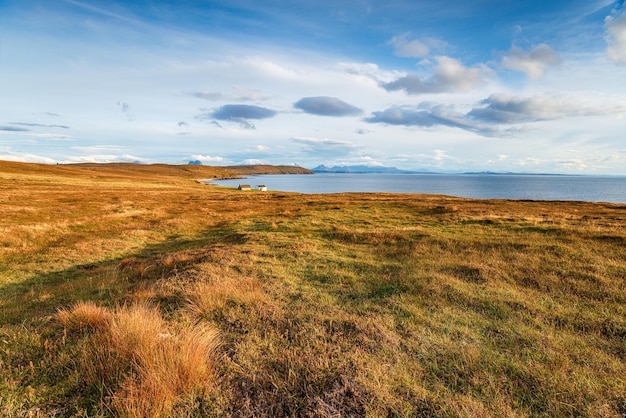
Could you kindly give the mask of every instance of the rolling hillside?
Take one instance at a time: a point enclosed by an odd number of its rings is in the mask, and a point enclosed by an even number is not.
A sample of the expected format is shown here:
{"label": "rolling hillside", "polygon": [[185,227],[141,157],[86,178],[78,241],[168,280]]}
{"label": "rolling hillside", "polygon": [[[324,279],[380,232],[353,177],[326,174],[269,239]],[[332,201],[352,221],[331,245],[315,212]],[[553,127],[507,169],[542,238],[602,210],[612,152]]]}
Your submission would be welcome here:
{"label": "rolling hillside", "polygon": [[0,416],[164,416],[281,416],[622,417],[626,412],[626,206],[613,204],[461,199],[442,196],[386,194],[307,195],[273,192],[244,192],[199,184],[196,179],[233,174],[225,167],[110,165],[53,166],[0,162]]}

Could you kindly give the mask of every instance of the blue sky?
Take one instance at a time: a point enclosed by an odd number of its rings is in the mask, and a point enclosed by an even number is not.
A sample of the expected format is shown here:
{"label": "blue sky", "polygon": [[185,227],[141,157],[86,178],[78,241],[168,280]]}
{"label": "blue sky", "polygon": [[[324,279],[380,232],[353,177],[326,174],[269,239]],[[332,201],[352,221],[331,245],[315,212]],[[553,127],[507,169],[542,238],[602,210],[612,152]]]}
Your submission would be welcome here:
{"label": "blue sky", "polygon": [[49,163],[128,161],[183,164],[196,159],[210,166],[249,163],[316,165],[380,165],[442,171],[501,171],[588,174],[626,174],[626,17],[623,0],[516,1],[510,0],[384,0],[336,0],[332,1],[270,0],[194,1],[190,0],[0,0],[0,159]]}

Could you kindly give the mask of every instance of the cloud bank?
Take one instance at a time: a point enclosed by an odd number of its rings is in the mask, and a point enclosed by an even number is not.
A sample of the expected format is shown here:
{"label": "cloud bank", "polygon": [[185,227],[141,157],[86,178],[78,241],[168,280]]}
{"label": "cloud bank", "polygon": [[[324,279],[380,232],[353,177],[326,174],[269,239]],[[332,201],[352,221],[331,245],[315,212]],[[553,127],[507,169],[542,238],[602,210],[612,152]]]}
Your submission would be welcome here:
{"label": "cloud bank", "polygon": [[365,119],[366,122],[405,126],[428,128],[439,126],[443,126],[463,129],[472,132],[476,132],[486,136],[492,136],[494,133],[494,129],[486,126],[481,126],[462,113],[458,112],[453,105],[448,105],[439,103],[423,102],[416,106],[394,106],[383,111],[373,112],[372,116]]}
{"label": "cloud bank", "polygon": [[373,112],[371,117],[363,119],[369,123],[376,123],[412,127],[430,128],[438,126],[443,126],[461,129],[487,137],[500,136],[509,136],[513,133],[525,130],[514,125],[578,117],[609,116],[620,118],[626,116],[626,105],[620,104],[587,105],[570,96],[562,95],[540,95],[529,97],[522,97],[499,93],[492,95],[485,99],[480,101],[469,111],[464,113],[457,110],[457,106],[430,102],[423,102],[416,106],[394,106],[382,111]]}
{"label": "cloud bank", "polygon": [[505,124],[563,119],[570,117],[583,117],[605,115],[621,116],[626,112],[626,105],[614,105],[592,106],[581,103],[571,96],[561,95],[540,95],[529,97],[522,97],[505,94],[493,94],[481,102],[467,114],[470,118],[490,123],[505,123]]}
{"label": "cloud bank", "polygon": [[382,83],[381,85],[385,90],[390,91],[402,90],[411,95],[415,95],[425,93],[438,93],[458,91],[467,91],[484,84],[486,79],[492,72],[484,66],[478,66],[469,68],[464,66],[461,62],[453,58],[442,56],[436,57],[436,64],[433,69],[432,75],[425,77],[418,74],[409,74],[388,83]]}
{"label": "cloud bank", "polygon": [[13,152],[0,148],[0,160],[20,162],[25,162],[45,164],[55,164],[57,161],[51,158],[34,154],[27,153]]}

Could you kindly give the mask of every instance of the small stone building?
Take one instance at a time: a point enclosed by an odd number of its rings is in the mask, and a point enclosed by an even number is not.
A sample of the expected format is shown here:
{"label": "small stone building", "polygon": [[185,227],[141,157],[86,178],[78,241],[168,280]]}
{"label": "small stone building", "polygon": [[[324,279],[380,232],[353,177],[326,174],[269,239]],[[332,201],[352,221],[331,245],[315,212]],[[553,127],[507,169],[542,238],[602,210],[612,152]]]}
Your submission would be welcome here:
{"label": "small stone building", "polygon": [[238,189],[239,190],[252,190],[251,186],[247,184],[239,184]]}

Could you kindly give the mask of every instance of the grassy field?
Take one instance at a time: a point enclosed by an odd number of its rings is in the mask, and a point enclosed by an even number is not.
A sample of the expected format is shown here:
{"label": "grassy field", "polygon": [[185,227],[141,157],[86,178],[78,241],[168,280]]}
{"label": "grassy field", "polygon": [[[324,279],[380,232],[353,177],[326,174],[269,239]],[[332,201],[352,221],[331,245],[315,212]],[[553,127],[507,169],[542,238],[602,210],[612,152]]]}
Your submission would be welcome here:
{"label": "grassy field", "polygon": [[49,166],[0,162],[0,415],[9,417],[166,416],[287,416],[600,417],[626,417],[626,204],[455,199],[442,196],[379,194],[306,195],[224,189],[197,183],[197,179],[233,176],[229,169],[192,166]]}

